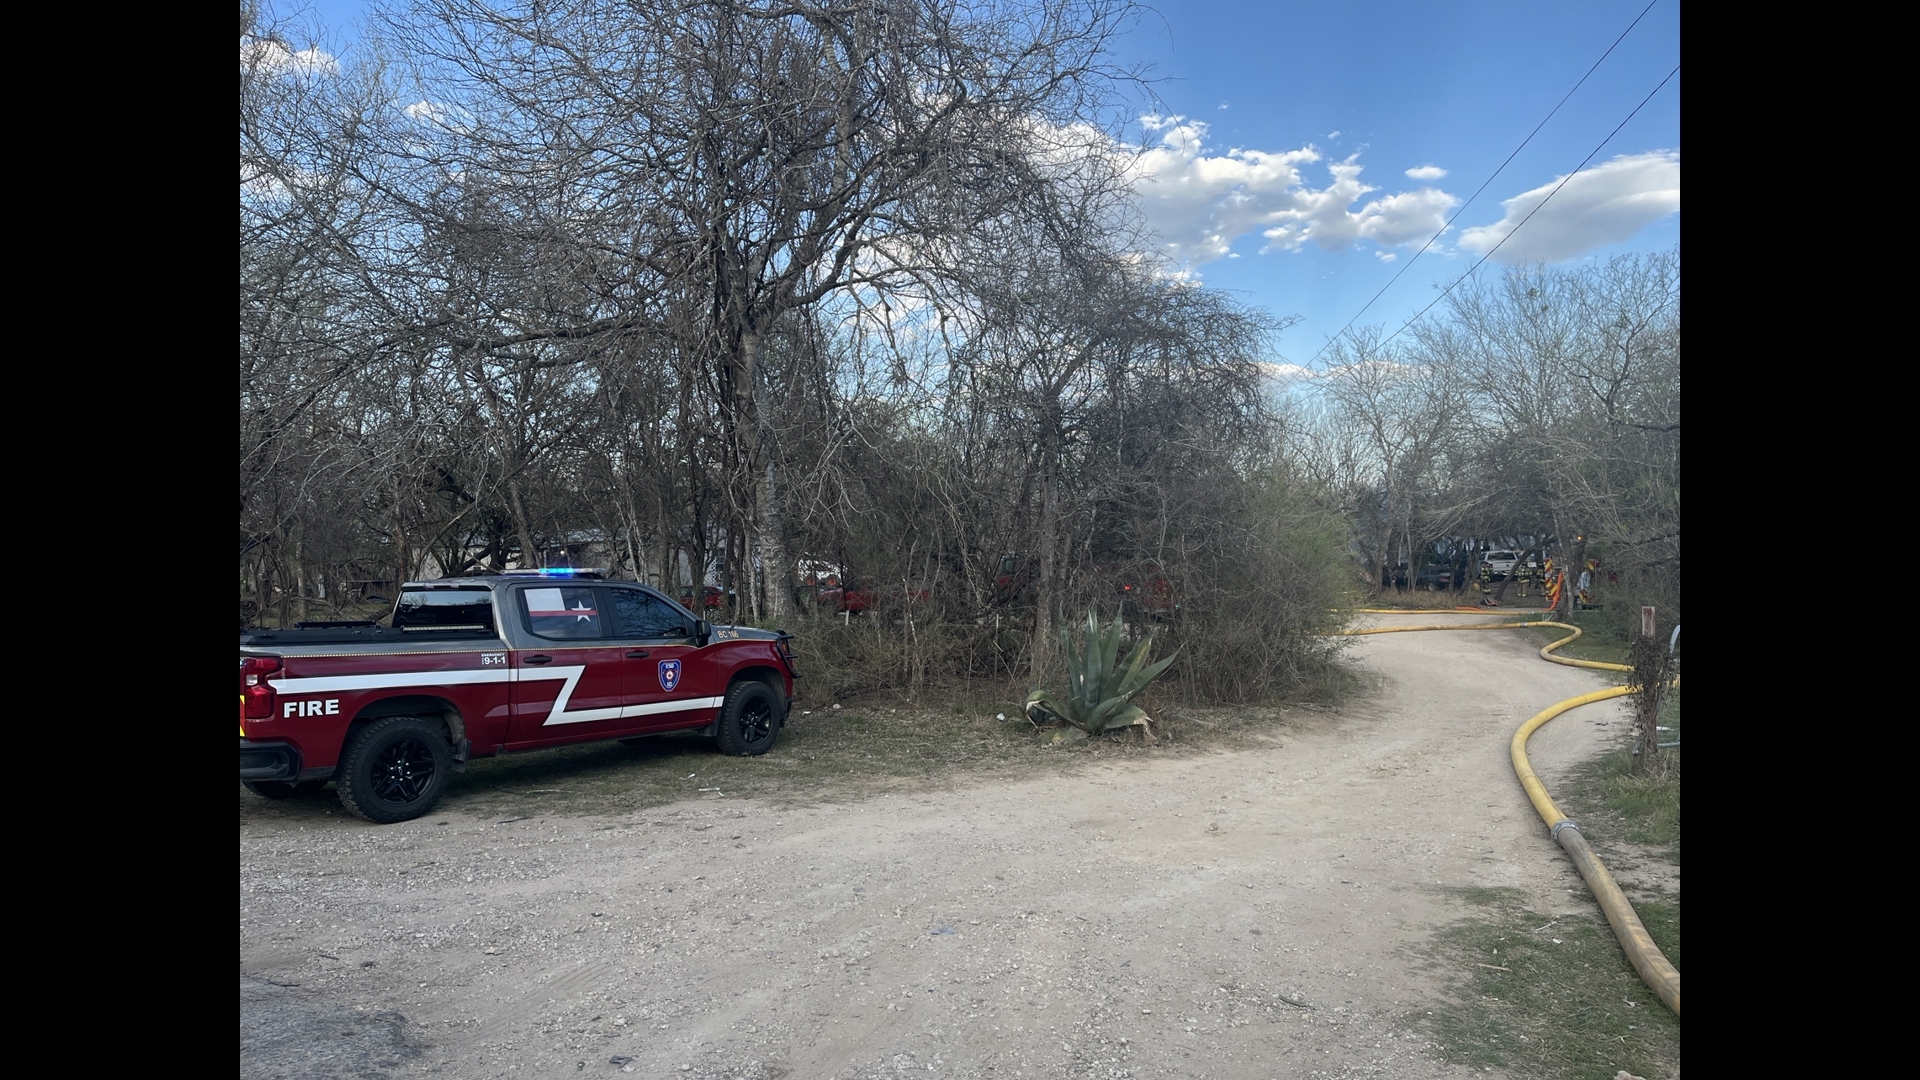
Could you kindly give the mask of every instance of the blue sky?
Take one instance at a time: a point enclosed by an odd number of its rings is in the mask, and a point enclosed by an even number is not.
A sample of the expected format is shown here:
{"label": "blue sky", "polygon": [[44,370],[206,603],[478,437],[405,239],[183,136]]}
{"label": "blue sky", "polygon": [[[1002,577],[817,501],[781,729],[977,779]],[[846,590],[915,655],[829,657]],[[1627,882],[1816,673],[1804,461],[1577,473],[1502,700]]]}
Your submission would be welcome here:
{"label": "blue sky", "polygon": [[[1177,227],[1201,279],[1273,312],[1303,319],[1279,344],[1286,359],[1302,364],[1347,323],[1437,229],[1487,179],[1646,6],[1646,0],[1579,3],[1255,3],[1218,0],[1165,0],[1124,44],[1126,59],[1155,64],[1164,113],[1156,131],[1135,131],[1141,143],[1204,123],[1200,150],[1184,149],[1145,190],[1151,215]],[[1674,0],[1659,0],[1617,49],[1447,232],[1361,319],[1397,329],[1506,231],[1504,202],[1566,176],[1679,62],[1679,6]],[[1480,270],[1485,274],[1510,254],[1562,263],[1621,252],[1669,249],[1678,243],[1679,82],[1677,75],[1598,156]],[[1291,156],[1298,185],[1233,169],[1235,149]],[[1204,175],[1209,164],[1240,182],[1234,204]],[[1201,187],[1163,200],[1182,204],[1153,214],[1155,187]],[[1375,187],[1348,203],[1331,167],[1350,170],[1347,185]],[[1215,233],[1196,230],[1194,212],[1209,209]],[[1211,236],[1219,234],[1231,250],[1219,258]],[[1515,204],[1517,221],[1537,197]]]}
{"label": "blue sky", "polygon": [[[1151,152],[1140,160],[1138,191],[1165,252],[1201,280],[1278,315],[1302,319],[1278,343],[1283,359],[1298,364],[1310,360],[1461,206],[1647,5],[1647,0],[1540,3],[1258,3],[1245,0],[1161,0],[1120,44],[1123,62],[1152,64],[1159,104],[1144,104],[1126,138]],[[1680,61],[1678,0],[1657,0],[1629,36],[1450,228],[1360,320],[1396,329],[1502,236],[1588,155]],[[1674,77],[1614,139],[1481,269],[1534,258],[1564,265],[1624,252],[1672,249],[1679,242],[1679,76]],[[364,0],[319,0],[311,10],[330,30],[327,46],[347,49]]]}

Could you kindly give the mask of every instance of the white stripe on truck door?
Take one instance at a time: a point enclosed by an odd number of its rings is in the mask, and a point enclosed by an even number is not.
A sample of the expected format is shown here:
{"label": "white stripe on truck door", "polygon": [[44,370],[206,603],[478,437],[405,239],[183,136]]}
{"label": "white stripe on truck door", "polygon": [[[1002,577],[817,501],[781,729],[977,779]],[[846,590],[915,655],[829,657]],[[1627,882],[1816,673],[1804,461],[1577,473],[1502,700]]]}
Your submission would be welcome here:
{"label": "white stripe on truck door", "polygon": [[306,695],[393,688],[425,688],[507,682],[565,680],[542,726],[599,721],[719,707],[725,700],[721,697],[697,698],[648,704],[566,712],[566,706],[585,668],[579,665],[541,669],[463,670],[432,672],[412,672],[286,679],[272,683],[281,695]]}

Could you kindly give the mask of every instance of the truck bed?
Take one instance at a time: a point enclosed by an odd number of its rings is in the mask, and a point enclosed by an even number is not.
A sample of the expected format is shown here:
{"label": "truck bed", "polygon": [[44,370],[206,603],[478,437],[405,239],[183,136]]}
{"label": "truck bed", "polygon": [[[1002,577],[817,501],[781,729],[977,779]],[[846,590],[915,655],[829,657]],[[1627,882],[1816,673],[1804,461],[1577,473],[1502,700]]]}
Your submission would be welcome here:
{"label": "truck bed", "polygon": [[308,646],[331,646],[350,645],[371,646],[414,645],[426,642],[475,642],[498,641],[500,636],[489,628],[423,627],[397,630],[389,627],[365,626],[364,627],[245,631],[240,633],[239,642],[241,647],[284,649]]}

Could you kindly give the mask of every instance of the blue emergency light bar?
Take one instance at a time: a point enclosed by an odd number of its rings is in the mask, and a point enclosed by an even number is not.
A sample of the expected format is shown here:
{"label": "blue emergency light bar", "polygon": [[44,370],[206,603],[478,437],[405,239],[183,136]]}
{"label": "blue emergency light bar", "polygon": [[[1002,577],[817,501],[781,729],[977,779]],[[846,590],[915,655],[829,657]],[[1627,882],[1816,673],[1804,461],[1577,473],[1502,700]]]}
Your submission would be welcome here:
{"label": "blue emergency light bar", "polygon": [[533,570],[504,571],[499,576],[517,576],[551,578],[603,578],[607,575],[604,568],[542,568]]}

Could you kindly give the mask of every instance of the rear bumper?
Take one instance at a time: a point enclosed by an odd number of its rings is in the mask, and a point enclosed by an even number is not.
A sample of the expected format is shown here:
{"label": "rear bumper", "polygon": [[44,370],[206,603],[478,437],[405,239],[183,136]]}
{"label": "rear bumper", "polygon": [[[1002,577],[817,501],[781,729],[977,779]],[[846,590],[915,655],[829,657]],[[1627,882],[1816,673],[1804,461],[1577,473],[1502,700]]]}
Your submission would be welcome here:
{"label": "rear bumper", "polygon": [[240,739],[240,779],[244,781],[292,781],[300,778],[301,760],[298,750],[287,743],[259,742]]}

